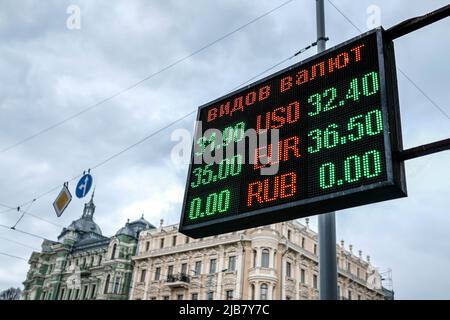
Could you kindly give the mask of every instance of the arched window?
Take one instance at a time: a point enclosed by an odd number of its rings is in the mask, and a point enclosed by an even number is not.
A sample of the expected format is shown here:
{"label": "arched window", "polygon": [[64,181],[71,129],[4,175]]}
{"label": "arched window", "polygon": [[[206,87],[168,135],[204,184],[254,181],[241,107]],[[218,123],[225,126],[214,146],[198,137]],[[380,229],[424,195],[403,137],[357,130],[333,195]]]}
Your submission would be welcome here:
{"label": "arched window", "polygon": [[114,287],[113,292],[114,294],[118,294],[120,290],[120,282],[121,278],[118,274],[115,279]]}
{"label": "arched window", "polygon": [[110,275],[108,275],[105,282],[104,293],[105,294],[107,294],[109,289],[110,279]]}
{"label": "arched window", "polygon": [[263,249],[262,251],[261,262],[261,266],[267,268],[269,267],[269,254],[270,254],[268,249]]}
{"label": "arched window", "polygon": [[264,283],[260,287],[260,300],[267,300],[268,296],[268,285]]}
{"label": "arched window", "polygon": [[113,247],[111,257],[112,260],[115,259],[116,252],[117,246],[117,244],[114,244]]}

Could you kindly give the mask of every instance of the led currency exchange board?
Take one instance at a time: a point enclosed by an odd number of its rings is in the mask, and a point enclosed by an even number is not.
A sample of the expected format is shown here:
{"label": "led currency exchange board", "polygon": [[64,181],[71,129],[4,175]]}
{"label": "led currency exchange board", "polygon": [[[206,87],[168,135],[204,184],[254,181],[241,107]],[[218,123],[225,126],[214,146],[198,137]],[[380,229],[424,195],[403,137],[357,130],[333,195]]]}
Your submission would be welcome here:
{"label": "led currency exchange board", "polygon": [[364,34],[199,108],[191,161],[187,181],[180,225],[180,231],[192,237],[203,237],[327,212],[350,207],[406,196],[406,188],[403,163],[396,160],[396,153],[402,149],[393,43],[382,38],[385,31],[378,29]]}

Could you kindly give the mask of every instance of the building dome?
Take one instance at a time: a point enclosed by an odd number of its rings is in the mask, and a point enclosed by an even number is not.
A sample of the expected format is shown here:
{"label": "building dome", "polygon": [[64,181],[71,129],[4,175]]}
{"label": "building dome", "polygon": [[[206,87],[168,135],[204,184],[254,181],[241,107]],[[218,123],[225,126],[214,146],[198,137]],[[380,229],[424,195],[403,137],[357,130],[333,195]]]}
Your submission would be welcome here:
{"label": "building dome", "polygon": [[93,220],[82,217],[77,220],[73,221],[68,228],[70,230],[84,232],[88,233],[91,232],[101,235],[102,235],[102,232],[100,228]]}
{"label": "building dome", "polygon": [[146,229],[155,229],[155,227],[145,219],[143,214],[142,214],[141,218],[130,223],[130,225],[134,225],[138,226],[138,225]]}
{"label": "building dome", "polygon": [[129,225],[129,223],[127,223],[126,226],[123,227],[117,231],[116,236],[121,235],[126,235],[134,238],[136,237],[136,233]]}
{"label": "building dome", "polygon": [[72,221],[68,228],[64,228],[60,235],[57,237],[60,242],[66,234],[70,231],[75,232],[79,234],[88,233],[93,233],[101,236],[102,232],[99,226],[94,222],[93,217],[95,210],[95,205],[93,201],[94,195],[94,191],[89,202],[85,204],[82,217],[76,220]]}
{"label": "building dome", "polygon": [[143,214],[142,217],[139,219],[131,222],[127,221],[126,225],[117,231],[116,236],[121,235],[126,235],[137,239],[141,231],[155,228],[152,224],[145,220]]}

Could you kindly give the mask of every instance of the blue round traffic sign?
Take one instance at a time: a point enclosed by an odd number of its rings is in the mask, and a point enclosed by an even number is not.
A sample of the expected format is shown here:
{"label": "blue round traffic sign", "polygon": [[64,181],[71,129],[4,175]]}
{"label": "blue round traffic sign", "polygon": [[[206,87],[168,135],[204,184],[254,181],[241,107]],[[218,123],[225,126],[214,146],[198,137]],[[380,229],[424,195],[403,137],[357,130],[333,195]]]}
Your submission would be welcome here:
{"label": "blue round traffic sign", "polygon": [[79,181],[76,187],[76,191],[75,193],[78,198],[82,198],[86,196],[90,190],[92,186],[93,179],[91,175],[89,174],[85,174]]}

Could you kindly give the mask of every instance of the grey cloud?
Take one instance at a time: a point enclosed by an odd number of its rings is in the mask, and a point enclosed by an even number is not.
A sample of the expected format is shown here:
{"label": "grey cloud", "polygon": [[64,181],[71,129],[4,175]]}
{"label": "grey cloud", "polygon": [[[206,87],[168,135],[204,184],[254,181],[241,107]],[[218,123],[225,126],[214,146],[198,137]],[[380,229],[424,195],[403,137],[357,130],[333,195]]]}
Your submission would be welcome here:
{"label": "grey cloud", "polygon": [[[0,46],[0,149],[108,96],[192,52],[282,2],[264,1],[135,1],[131,3],[104,1],[31,1],[2,2],[0,13],[0,34],[3,40]],[[0,201],[15,206],[57,185],[178,117],[227,92],[240,83],[287,57],[315,40],[315,2],[298,0],[117,98],[63,125],[0,156]],[[338,237],[371,255],[376,266],[393,268],[394,288],[399,298],[447,298],[450,279],[445,271],[450,268],[446,231],[450,225],[446,195],[449,187],[448,154],[407,162],[409,198],[341,211],[337,213]],[[156,226],[163,217],[167,223],[176,223],[179,217],[187,166],[177,166],[170,161],[171,141],[170,128],[93,172],[96,186],[96,220],[106,235],[113,235],[130,218],[138,218],[143,211]],[[431,96],[450,112],[448,85],[448,42],[436,40],[448,30],[448,19],[395,42],[397,63]],[[405,146],[412,146],[448,137],[450,133],[449,122],[402,77],[398,75]],[[422,14],[443,5],[446,1],[404,1],[335,1],[361,28],[366,29],[366,8],[374,3],[380,6],[384,25],[389,26],[415,15]],[[32,204],[29,211],[65,226],[81,214],[84,201],[75,198],[62,217],[56,218],[51,205],[56,191]],[[329,47],[353,37],[358,33],[330,6],[326,6]],[[27,267],[26,262],[0,256],[0,288],[19,285],[25,278]],[[26,215],[19,228],[55,239],[60,229]],[[66,9],[70,3],[81,7],[82,29],[70,31],[65,27]],[[27,258],[32,251],[0,240],[0,250]],[[0,234],[36,246],[41,245],[38,239],[1,229]],[[12,225],[19,216],[15,212],[0,216],[0,223]],[[192,130],[193,116],[173,127]],[[282,65],[278,69],[314,54],[314,49]],[[310,223],[316,226],[316,217]]]}

